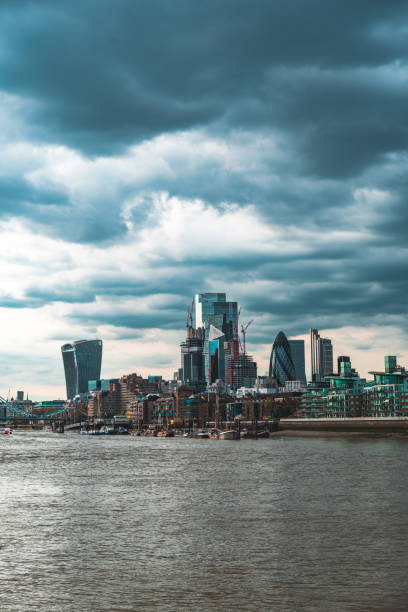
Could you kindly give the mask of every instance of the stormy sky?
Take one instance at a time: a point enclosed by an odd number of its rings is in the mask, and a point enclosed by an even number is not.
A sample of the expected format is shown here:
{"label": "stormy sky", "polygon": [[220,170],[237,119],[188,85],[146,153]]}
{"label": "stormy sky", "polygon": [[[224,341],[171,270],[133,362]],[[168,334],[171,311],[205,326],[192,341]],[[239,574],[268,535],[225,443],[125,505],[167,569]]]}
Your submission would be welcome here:
{"label": "stormy sky", "polygon": [[318,0],[234,0],[123,0],[47,1],[3,0],[0,5],[0,194],[1,306],[0,395],[22,388],[33,398],[65,397],[60,345],[73,339],[100,337],[104,340],[103,377],[111,377],[134,371],[170,376],[180,363],[178,345],[184,335],[187,310],[194,292],[223,291],[242,305],[242,322],[254,319],[246,339],[262,373],[266,370],[272,341],[281,328],[290,337],[306,338],[311,325],[333,340],[335,354],[349,354],[362,375],[382,365],[383,354],[394,354],[408,366],[407,288],[408,82],[408,20],[405,0]]}

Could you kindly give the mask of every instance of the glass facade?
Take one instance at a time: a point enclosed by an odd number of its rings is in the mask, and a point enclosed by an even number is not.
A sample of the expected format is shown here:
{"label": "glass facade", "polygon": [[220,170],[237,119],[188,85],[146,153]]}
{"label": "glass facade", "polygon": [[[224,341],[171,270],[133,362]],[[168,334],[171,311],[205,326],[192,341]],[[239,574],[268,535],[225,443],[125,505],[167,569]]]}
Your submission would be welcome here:
{"label": "glass facade", "polygon": [[215,383],[217,379],[221,379],[225,384],[225,359],[224,344],[225,338],[221,331],[211,325],[210,330],[208,346],[209,346],[209,361],[210,365],[209,372],[209,384]]}
{"label": "glass facade", "polygon": [[200,337],[193,337],[181,343],[182,377],[183,382],[188,385],[193,387],[195,391],[200,391],[206,389],[206,382],[204,374],[203,341]]}
{"label": "glass facade", "polygon": [[269,376],[275,378],[279,387],[284,387],[286,380],[296,380],[296,373],[294,364],[292,358],[290,345],[285,334],[281,330],[276,337],[272,348],[270,360],[269,372]]}
{"label": "glass facade", "polygon": [[79,394],[88,392],[88,382],[91,380],[99,380],[100,378],[102,355],[102,340],[81,340],[66,344],[61,347],[66,382],[67,398],[71,399]]}
{"label": "glass facade", "polygon": [[[207,384],[210,384],[210,381],[215,382],[212,375],[213,366],[211,362],[210,347],[210,328],[213,326],[223,334],[225,341],[229,342],[233,340],[238,314],[238,303],[226,301],[226,293],[203,293],[201,294],[196,294],[194,300],[194,323],[196,328],[205,327],[203,351],[204,361],[204,373]],[[225,382],[225,359],[224,348],[219,350],[217,358],[220,362],[217,368],[218,373],[223,375],[217,376]],[[216,359],[213,355],[213,361]]]}
{"label": "glass facade", "polygon": [[333,374],[333,347],[330,339],[325,338],[321,338],[317,329],[311,328],[311,369],[312,381],[321,381],[326,376]]}
{"label": "glass facade", "polygon": [[301,381],[306,385],[305,360],[305,349],[304,340],[288,340],[291,351],[292,360],[295,368],[295,372],[296,380]]}

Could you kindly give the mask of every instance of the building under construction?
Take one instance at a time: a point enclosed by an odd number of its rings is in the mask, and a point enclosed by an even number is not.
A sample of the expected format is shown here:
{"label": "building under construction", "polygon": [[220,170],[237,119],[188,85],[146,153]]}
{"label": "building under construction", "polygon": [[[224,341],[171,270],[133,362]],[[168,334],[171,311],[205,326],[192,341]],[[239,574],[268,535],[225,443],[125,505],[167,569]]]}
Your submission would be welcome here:
{"label": "building under construction", "polygon": [[183,382],[198,391],[211,387],[217,380],[221,380],[225,386],[234,389],[244,386],[251,387],[255,384],[257,373],[257,367],[252,357],[246,354],[246,332],[252,320],[246,326],[241,325],[242,343],[240,339],[238,328],[240,311],[237,302],[227,302],[225,293],[204,293],[195,295],[191,308],[187,315],[187,336],[185,341],[181,343],[181,361]]}

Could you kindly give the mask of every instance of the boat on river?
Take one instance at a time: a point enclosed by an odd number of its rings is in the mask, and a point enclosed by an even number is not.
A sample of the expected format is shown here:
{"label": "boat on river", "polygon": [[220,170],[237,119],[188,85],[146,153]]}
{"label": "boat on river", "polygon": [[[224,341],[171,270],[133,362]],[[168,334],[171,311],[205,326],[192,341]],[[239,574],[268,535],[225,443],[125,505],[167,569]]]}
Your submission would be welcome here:
{"label": "boat on river", "polygon": [[195,434],[195,438],[200,439],[209,439],[210,437],[210,435],[208,431],[200,431]]}
{"label": "boat on river", "polygon": [[12,431],[10,427],[8,426],[0,426],[0,435],[3,434],[7,435],[12,434]]}
{"label": "boat on river", "polygon": [[223,430],[225,431],[220,431],[218,435],[218,439],[223,440],[239,440],[240,437],[238,431],[234,430]]}

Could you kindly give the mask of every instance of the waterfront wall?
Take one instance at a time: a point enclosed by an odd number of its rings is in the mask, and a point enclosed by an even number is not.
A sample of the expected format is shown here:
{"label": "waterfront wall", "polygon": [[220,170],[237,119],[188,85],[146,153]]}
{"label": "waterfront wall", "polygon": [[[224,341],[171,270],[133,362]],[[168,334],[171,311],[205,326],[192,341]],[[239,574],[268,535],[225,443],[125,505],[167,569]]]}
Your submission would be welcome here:
{"label": "waterfront wall", "polygon": [[381,418],[361,417],[349,418],[315,418],[281,419],[279,423],[279,430],[294,430],[317,431],[344,431],[388,433],[405,433],[408,435],[408,417],[387,417]]}

